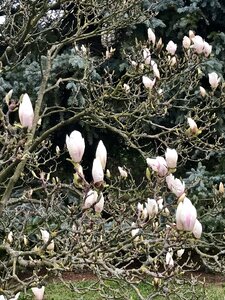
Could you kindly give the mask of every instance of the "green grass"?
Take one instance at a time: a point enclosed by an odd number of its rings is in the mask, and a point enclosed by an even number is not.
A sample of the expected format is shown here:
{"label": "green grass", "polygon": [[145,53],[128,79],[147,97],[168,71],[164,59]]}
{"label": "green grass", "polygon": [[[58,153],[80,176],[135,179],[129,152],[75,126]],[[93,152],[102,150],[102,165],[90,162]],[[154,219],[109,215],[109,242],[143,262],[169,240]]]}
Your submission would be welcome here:
{"label": "green grass", "polygon": [[[122,283],[120,283],[123,287],[119,288],[117,283],[109,281],[106,282],[105,294],[105,298],[102,297],[103,293],[102,289],[100,289],[98,284],[94,281],[88,280],[89,281],[66,282],[66,286],[62,283],[56,282],[50,283],[46,286],[45,295],[45,300],[88,300],[115,299],[111,297],[116,295],[116,299],[124,299],[135,300],[139,299],[133,289]],[[217,300],[225,300],[225,286],[217,286],[211,284],[206,287],[204,294],[199,293],[203,290],[199,285],[196,289],[196,296],[194,296],[193,292],[187,290],[185,285],[171,288],[171,293],[167,292],[169,296],[166,297],[158,296],[153,299],[159,300],[164,299],[169,299],[174,300],[179,299],[192,300],[190,299]],[[149,285],[145,284],[139,284],[138,287],[143,297],[147,299],[149,295],[150,295],[156,291]],[[175,289],[181,289],[185,294],[183,298],[179,298],[178,296],[172,295]],[[32,295],[30,292],[25,295],[22,295],[19,300],[28,300],[33,299]],[[79,292],[75,290],[79,288]]]}

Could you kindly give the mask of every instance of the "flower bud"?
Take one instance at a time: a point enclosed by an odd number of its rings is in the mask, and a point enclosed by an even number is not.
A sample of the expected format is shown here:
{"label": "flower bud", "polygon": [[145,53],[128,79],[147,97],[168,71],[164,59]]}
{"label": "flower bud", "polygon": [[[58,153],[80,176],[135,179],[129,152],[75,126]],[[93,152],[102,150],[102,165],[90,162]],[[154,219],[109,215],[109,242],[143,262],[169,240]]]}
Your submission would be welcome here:
{"label": "flower bud", "polygon": [[155,33],[153,32],[151,28],[148,28],[147,32],[148,36],[148,39],[150,43],[151,41],[153,45],[155,45],[156,39]]}
{"label": "flower bud", "polygon": [[102,166],[102,164],[99,157],[96,157],[93,162],[92,171],[92,175],[94,183],[102,182],[104,179],[104,174]]}
{"label": "flower bud", "polygon": [[118,169],[121,177],[125,179],[127,178],[128,174],[126,170],[123,170],[125,169],[119,166]]}
{"label": "flower bud", "polygon": [[178,157],[177,151],[174,149],[167,148],[165,154],[166,161],[168,168],[174,169],[175,167],[176,169]]}
{"label": "flower bud", "polygon": [[84,139],[79,131],[74,130],[70,135],[71,136],[66,135],[66,142],[67,148],[71,157],[74,162],[79,163],[82,159],[84,152],[85,148],[85,144]]}
{"label": "flower bud", "polygon": [[35,287],[31,288],[32,291],[35,297],[35,300],[43,300],[44,298],[44,294],[45,288],[43,285],[41,288]]}
{"label": "flower bud", "polygon": [[104,207],[104,197],[102,193],[100,193],[100,194],[99,198],[100,197],[99,201],[95,204],[94,208],[96,213],[101,213]]}
{"label": "flower bud", "polygon": [[206,91],[201,85],[200,87],[200,93],[203,98],[206,96]]}
{"label": "flower bud", "polygon": [[96,152],[96,158],[98,157],[100,160],[102,167],[103,171],[105,169],[107,158],[107,152],[106,147],[105,147],[103,142],[101,141],[103,140],[100,140],[97,147]]}
{"label": "flower bud", "polygon": [[86,209],[88,209],[92,207],[94,203],[95,204],[96,203],[98,198],[98,194],[97,191],[90,189],[84,198],[85,201],[84,204],[83,208]]}
{"label": "flower bud", "polygon": [[28,127],[28,129],[31,129],[33,125],[34,115],[34,113],[31,101],[27,93],[26,93],[22,96],[22,100],[19,106],[19,112],[18,110],[20,122],[23,127]]}
{"label": "flower bud", "polygon": [[220,182],[219,187],[219,193],[224,194],[224,186],[222,182]]}
{"label": "flower bud", "polygon": [[177,255],[179,258],[182,257],[183,253],[184,255],[185,250],[184,249],[180,249],[178,250],[177,251]]}
{"label": "flower bud", "polygon": [[195,237],[195,238],[199,239],[201,238],[202,230],[202,226],[200,222],[196,219],[193,230],[192,231],[192,232]]}
{"label": "flower bud", "polygon": [[219,78],[217,73],[215,72],[210,73],[208,75],[209,79],[209,83],[210,83],[212,89],[216,89],[217,88],[219,83],[221,79],[222,78]]}
{"label": "flower bud", "polygon": [[130,90],[130,86],[128,84],[124,84],[123,87],[126,93],[128,93]]}
{"label": "flower bud", "polygon": [[150,50],[148,48],[144,48],[143,50],[143,54],[144,62],[146,65],[149,65],[151,61],[151,57]]}
{"label": "flower bud", "polygon": [[184,48],[187,49],[189,49],[191,44],[191,41],[189,37],[185,36],[184,35],[183,42],[182,43]]}
{"label": "flower bud", "polygon": [[176,212],[176,225],[178,230],[193,231],[194,227],[197,217],[197,213],[195,208],[190,201],[186,196],[183,201],[179,203]]}
{"label": "flower bud", "polygon": [[154,216],[158,214],[158,207],[157,203],[155,199],[152,199],[148,198],[146,203],[145,204],[148,214],[149,218],[156,217]]}
{"label": "flower bud", "polygon": [[172,40],[170,41],[169,42],[166,47],[166,50],[172,55],[174,55],[177,49],[177,44],[175,44]]}

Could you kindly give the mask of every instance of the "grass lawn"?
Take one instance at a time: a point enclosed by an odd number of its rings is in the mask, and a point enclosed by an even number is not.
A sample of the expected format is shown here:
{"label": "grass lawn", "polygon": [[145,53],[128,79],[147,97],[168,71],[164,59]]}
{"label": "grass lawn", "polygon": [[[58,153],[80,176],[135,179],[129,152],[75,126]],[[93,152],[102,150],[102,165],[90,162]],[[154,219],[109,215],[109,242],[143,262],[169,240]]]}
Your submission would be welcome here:
{"label": "grass lawn", "polygon": [[[132,289],[124,285],[123,287],[119,289],[116,283],[110,282],[105,283],[106,285],[105,291],[108,295],[104,298],[101,296],[105,293],[99,287],[94,280],[86,280],[84,281],[71,282],[66,282],[66,286],[62,283],[56,282],[50,283],[46,286],[45,295],[45,300],[86,300],[115,299],[111,297],[114,295],[118,300],[120,299],[133,300],[140,299]],[[192,291],[186,291],[185,286],[180,287],[184,293],[183,297],[181,298],[173,294],[173,291],[177,288],[175,287],[171,288],[171,293],[168,292],[168,297],[157,296],[150,299],[155,299],[159,300],[164,299],[172,299],[170,300],[182,299],[186,300],[191,299],[195,300],[199,299],[210,300],[225,300],[225,285],[221,284],[219,285],[212,284],[208,284],[203,294],[199,292],[203,290],[199,287],[196,288],[196,294],[194,295]],[[148,285],[140,284],[139,283],[138,287],[141,293],[145,300],[147,300],[149,295],[155,294],[155,290]],[[28,294],[20,296],[19,300],[29,300],[34,298],[30,292]],[[77,288],[80,291],[76,291]]]}

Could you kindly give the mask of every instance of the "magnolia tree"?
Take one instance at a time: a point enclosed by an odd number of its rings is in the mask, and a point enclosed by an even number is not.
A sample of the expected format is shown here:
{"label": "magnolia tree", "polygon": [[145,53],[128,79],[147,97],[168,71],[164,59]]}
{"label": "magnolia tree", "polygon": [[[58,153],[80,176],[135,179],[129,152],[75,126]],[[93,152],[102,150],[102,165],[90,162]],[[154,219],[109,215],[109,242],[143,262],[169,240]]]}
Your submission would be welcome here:
{"label": "magnolia tree", "polygon": [[[123,290],[124,299],[131,299],[130,291],[134,291],[139,299],[152,299],[158,296],[166,298],[173,295],[182,298],[194,293],[199,294],[195,281],[185,279],[184,273],[198,268],[201,261],[215,271],[224,271],[223,257],[224,245],[221,232],[204,232],[201,219],[208,213],[199,208],[202,214],[197,214],[195,204],[189,194],[192,184],[184,184],[184,173],[181,177],[186,162],[204,160],[222,151],[223,134],[218,130],[219,116],[216,112],[225,104],[222,77],[214,72],[207,73],[206,62],[210,60],[211,46],[199,36],[190,31],[178,48],[172,40],[165,44],[149,27],[146,41],[135,41],[132,46],[119,48],[123,64],[123,73],[118,76],[108,64],[115,54],[115,49],[109,45],[114,29],[124,28],[133,22],[138,22],[136,15],[145,16],[139,1],[112,1],[110,10],[105,14],[100,1],[81,1],[75,6],[69,1],[57,2],[45,1],[38,6],[34,3],[27,4],[22,2],[12,3],[15,15],[10,15],[6,5],[3,11],[6,16],[2,26],[6,33],[15,33],[14,40],[9,40],[10,45],[2,56],[3,77],[12,87],[4,96],[1,113],[1,127],[0,212],[1,216],[0,237],[1,265],[0,292],[2,299],[17,299],[21,291],[27,292],[31,289],[37,299],[43,299],[47,276],[57,275],[66,270],[80,271],[88,270],[94,273],[98,280],[87,289],[99,291],[102,298],[120,298]],[[125,154],[131,149],[135,150],[135,157],[142,159],[143,165],[119,165],[107,147],[106,140],[99,138],[97,148],[91,147],[96,156],[85,163],[81,160],[88,149],[87,129],[94,130],[104,129],[107,137],[114,135],[123,145]],[[36,94],[27,87],[20,97],[18,87],[14,87],[7,74],[15,78],[23,63],[28,64],[25,52],[36,47],[41,56],[36,65],[40,79]],[[105,50],[98,59],[90,54],[89,47],[76,43],[95,36],[101,36]],[[72,75],[56,77],[60,60],[68,64],[63,48],[69,45],[71,53],[69,64],[74,67]],[[62,137],[64,146],[53,145],[52,135],[72,124],[80,130],[68,130]],[[214,214],[222,204],[223,186],[221,182],[220,189],[212,197],[217,205],[211,204],[210,213]],[[69,86],[71,101],[59,101],[60,92],[64,85]],[[142,292],[139,285],[142,281],[148,288],[148,295]],[[57,106],[49,100],[54,94],[58,97]],[[101,76],[96,76],[99,66],[105,66]],[[72,17],[76,20],[71,28],[66,27]],[[48,120],[56,116],[58,120],[50,126]],[[57,34],[51,40],[49,34],[55,29]],[[69,174],[68,161],[75,171]],[[142,176],[137,179],[135,175],[137,168]],[[216,245],[216,252],[211,252],[211,245]],[[193,257],[196,253],[200,256],[196,262]],[[78,288],[74,284],[73,289],[79,292]],[[31,14],[21,14],[21,10]],[[45,42],[38,40],[39,35]],[[205,77],[208,83],[203,85]],[[107,162],[107,155],[112,162]],[[87,31],[93,25],[93,30]]]}

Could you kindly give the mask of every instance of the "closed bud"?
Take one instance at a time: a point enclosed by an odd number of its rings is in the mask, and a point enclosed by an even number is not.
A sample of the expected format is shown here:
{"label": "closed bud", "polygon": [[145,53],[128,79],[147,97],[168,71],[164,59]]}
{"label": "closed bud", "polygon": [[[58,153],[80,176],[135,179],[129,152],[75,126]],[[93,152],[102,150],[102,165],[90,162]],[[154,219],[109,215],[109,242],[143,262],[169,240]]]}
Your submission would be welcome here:
{"label": "closed bud", "polygon": [[69,137],[67,134],[66,138],[66,142],[67,148],[71,157],[74,162],[79,163],[82,159],[84,152],[85,148],[85,144],[84,139],[79,131],[74,130],[70,135]]}
{"label": "closed bud", "polygon": [[209,83],[210,83],[212,89],[216,89],[218,86],[221,79],[216,72],[213,72],[208,74],[209,79]]}
{"label": "closed bud", "polygon": [[44,294],[45,288],[44,286],[40,287],[42,288],[36,287],[31,288],[32,291],[35,297],[35,300],[43,300],[44,298]]}
{"label": "closed bud", "polygon": [[150,43],[151,41],[153,45],[155,45],[156,39],[155,33],[153,32],[151,28],[148,28],[147,32],[148,36],[148,39]]}
{"label": "closed bud", "polygon": [[206,91],[201,85],[200,87],[200,93],[203,98],[206,96]]}
{"label": "closed bud", "polygon": [[19,112],[18,110],[20,122],[23,127],[28,127],[26,128],[31,129],[33,125],[34,116],[34,112],[31,101],[27,93],[26,93],[22,96],[22,100],[19,106]]}
{"label": "closed bud", "polygon": [[220,182],[219,187],[219,193],[224,194],[224,186],[222,182]]}
{"label": "closed bud", "polygon": [[191,44],[191,41],[189,37],[185,36],[184,35],[183,42],[182,43],[184,48],[187,49],[189,49]]}
{"label": "closed bud", "polygon": [[118,169],[121,177],[125,179],[128,177],[128,174],[126,170],[123,170],[125,169],[119,166]]}
{"label": "closed bud", "polygon": [[184,255],[185,250],[184,249],[180,249],[178,250],[177,251],[177,255],[179,258],[182,257],[183,253]]}

